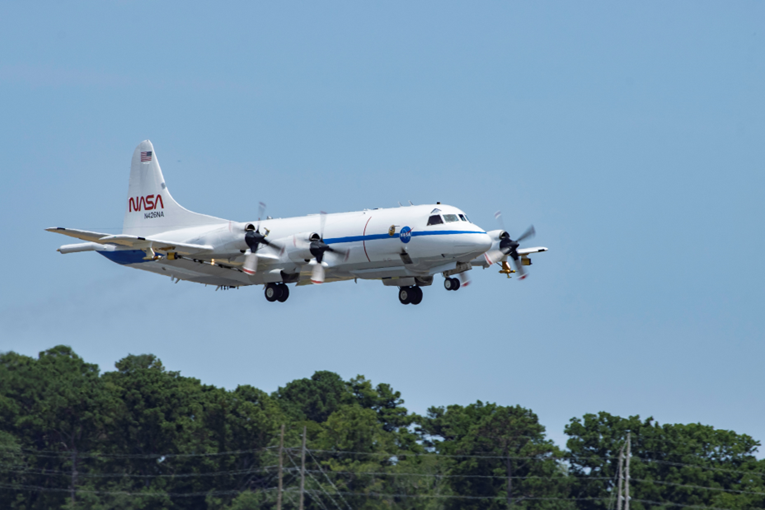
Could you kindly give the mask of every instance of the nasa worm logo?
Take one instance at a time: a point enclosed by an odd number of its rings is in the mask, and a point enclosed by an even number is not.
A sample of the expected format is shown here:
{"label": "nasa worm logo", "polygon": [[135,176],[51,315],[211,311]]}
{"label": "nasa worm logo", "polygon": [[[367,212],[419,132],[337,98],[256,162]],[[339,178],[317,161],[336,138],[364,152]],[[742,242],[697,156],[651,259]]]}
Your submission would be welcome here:
{"label": "nasa worm logo", "polygon": [[402,243],[408,243],[411,239],[412,232],[410,227],[406,226],[401,229],[399,237]]}

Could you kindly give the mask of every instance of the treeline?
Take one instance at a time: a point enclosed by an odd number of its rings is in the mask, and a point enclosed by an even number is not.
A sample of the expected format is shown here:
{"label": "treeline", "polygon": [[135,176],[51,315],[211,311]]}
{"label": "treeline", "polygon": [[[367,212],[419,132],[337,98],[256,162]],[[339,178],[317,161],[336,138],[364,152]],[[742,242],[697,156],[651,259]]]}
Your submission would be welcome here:
{"label": "treeline", "polygon": [[[291,381],[270,395],[246,384],[230,392],[165,369],[153,355],[130,355],[116,363],[115,371],[101,373],[96,365],[85,362],[68,347],[60,345],[33,358],[11,352],[0,354],[0,509],[276,509],[280,456],[283,464],[283,509],[298,508],[301,465],[305,457],[305,508],[310,509],[613,509],[619,456],[630,432],[630,509],[698,507],[740,509],[765,508],[765,463],[754,456],[759,443],[749,436],[698,424],[657,424],[653,419],[622,418],[603,412],[572,419],[564,431],[569,437],[564,450],[548,439],[536,415],[529,409],[485,403],[430,408],[424,417],[408,412],[399,392],[386,383],[375,384],[361,376],[345,381],[333,372],[317,372],[310,378]],[[301,443],[304,427],[307,432],[305,451]],[[278,448],[284,424],[284,449]]]}

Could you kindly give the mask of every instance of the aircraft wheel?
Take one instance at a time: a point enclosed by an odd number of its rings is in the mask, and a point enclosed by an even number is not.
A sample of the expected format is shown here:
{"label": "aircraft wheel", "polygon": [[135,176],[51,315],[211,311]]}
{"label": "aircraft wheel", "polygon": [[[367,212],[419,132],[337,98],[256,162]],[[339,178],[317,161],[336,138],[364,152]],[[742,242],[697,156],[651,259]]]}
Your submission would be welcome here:
{"label": "aircraft wheel", "polygon": [[280,294],[278,298],[276,299],[280,302],[284,302],[288,299],[289,295],[289,289],[287,285],[285,284],[279,284],[278,286],[280,289]]}
{"label": "aircraft wheel", "polygon": [[413,296],[412,291],[412,287],[401,287],[399,290],[399,299],[402,304],[409,304]]}
{"label": "aircraft wheel", "polygon": [[456,291],[460,289],[461,287],[461,281],[457,278],[451,278],[452,282],[452,290]]}
{"label": "aircraft wheel", "polygon": [[423,292],[421,288],[418,286],[416,286],[411,288],[412,297],[410,299],[410,303],[414,305],[419,305],[422,300],[423,296]]}
{"label": "aircraft wheel", "polygon": [[264,293],[266,298],[269,302],[273,302],[277,300],[280,296],[281,292],[277,285],[273,283],[266,284],[266,287]]}
{"label": "aircraft wheel", "polygon": [[445,289],[451,291],[455,291],[459,289],[460,287],[460,281],[456,278],[446,278],[444,281],[444,285]]}

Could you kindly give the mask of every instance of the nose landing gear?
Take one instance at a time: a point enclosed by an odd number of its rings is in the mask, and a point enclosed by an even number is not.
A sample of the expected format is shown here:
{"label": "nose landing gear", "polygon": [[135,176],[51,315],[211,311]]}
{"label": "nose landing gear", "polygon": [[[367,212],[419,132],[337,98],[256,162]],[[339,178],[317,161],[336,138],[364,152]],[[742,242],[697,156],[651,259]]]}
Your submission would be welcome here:
{"label": "nose landing gear", "polygon": [[264,292],[266,299],[270,302],[276,302],[274,301],[284,302],[288,299],[289,295],[289,289],[286,284],[282,283],[277,284],[273,283],[267,284]]}
{"label": "nose landing gear", "polygon": [[422,289],[418,286],[413,286],[409,287],[400,287],[399,292],[399,299],[402,304],[412,304],[416,305],[420,303],[423,297],[423,293]]}

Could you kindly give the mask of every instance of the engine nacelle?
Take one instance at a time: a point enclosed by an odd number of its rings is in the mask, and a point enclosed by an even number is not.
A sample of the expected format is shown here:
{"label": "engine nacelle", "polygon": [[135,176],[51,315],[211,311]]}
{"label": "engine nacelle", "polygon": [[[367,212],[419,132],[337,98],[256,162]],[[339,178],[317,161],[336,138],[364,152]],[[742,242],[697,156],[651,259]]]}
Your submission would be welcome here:
{"label": "engine nacelle", "polygon": [[494,250],[499,250],[499,245],[502,239],[505,239],[509,237],[509,235],[506,231],[502,230],[494,230],[486,233],[490,236],[492,242],[492,246],[489,251]]}
{"label": "engine nacelle", "polygon": [[289,259],[296,263],[302,263],[315,257],[310,252],[310,245],[312,241],[317,241],[321,239],[320,234],[313,232],[305,232],[292,235],[280,242],[285,248],[286,253]]}

